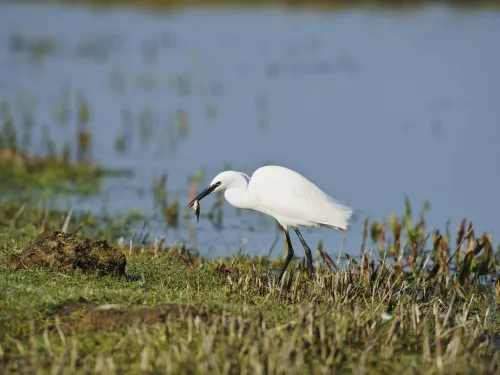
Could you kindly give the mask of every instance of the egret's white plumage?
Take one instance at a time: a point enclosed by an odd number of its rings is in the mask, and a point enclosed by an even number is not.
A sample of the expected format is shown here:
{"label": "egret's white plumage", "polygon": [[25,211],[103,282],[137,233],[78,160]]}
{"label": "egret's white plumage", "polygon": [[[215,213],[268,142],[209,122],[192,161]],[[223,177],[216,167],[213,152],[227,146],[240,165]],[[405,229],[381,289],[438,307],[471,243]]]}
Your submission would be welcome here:
{"label": "egret's white plumage", "polygon": [[223,191],[226,199],[230,204],[238,208],[255,210],[266,214],[276,219],[284,229],[289,248],[287,259],[280,275],[280,279],[293,254],[288,232],[290,228],[294,228],[305,249],[311,271],[312,273],[312,260],[310,251],[298,230],[298,226],[313,227],[327,227],[337,230],[346,230],[353,212],[351,208],[337,201],[323,191],[313,183],[295,171],[284,167],[272,165],[262,167],[256,170],[251,177],[243,173],[234,171],[225,171],[218,174],[212,181],[209,186],[189,203],[188,207],[212,192]]}
{"label": "egret's white plumage", "polygon": [[225,198],[232,205],[240,208],[256,210],[274,217],[284,228],[301,226],[310,227],[318,227],[323,226],[338,230],[346,230],[351,216],[353,212],[351,208],[336,201],[330,196],[325,193],[313,183],[298,173],[288,168],[273,165],[261,167],[254,172],[251,178],[241,172],[227,171],[221,173],[212,180],[211,185],[221,180],[222,184],[213,191],[225,190]]}

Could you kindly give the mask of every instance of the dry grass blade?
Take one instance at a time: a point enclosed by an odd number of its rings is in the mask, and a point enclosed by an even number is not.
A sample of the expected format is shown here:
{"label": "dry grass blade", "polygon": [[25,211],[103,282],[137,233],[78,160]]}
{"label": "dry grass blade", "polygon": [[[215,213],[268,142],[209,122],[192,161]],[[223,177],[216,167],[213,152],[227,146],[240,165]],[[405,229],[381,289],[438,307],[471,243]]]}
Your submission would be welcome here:
{"label": "dry grass blade", "polygon": [[337,272],[340,271],[339,267],[338,267],[328,254],[327,252],[318,248],[319,249],[317,249],[324,262],[330,267],[330,271],[331,270],[335,269]]}

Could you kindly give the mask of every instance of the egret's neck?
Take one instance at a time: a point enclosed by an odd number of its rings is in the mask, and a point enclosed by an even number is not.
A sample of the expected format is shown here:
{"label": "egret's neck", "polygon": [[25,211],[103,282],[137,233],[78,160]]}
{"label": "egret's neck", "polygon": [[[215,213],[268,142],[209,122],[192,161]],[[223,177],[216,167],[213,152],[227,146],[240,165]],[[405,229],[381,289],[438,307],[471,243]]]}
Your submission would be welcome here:
{"label": "egret's neck", "polygon": [[238,183],[235,184],[226,190],[224,195],[226,200],[232,205],[238,208],[249,208],[249,202],[248,198],[247,191],[248,184],[245,178],[241,175],[241,179],[238,179]]}

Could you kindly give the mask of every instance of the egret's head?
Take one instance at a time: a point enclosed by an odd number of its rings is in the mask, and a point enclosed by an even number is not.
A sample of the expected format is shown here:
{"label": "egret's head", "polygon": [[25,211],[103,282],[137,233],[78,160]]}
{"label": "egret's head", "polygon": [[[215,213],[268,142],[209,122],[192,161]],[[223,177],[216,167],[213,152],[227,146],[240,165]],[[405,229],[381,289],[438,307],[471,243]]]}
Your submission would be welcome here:
{"label": "egret's head", "polygon": [[196,196],[187,206],[188,208],[193,206],[194,202],[202,199],[208,195],[214,192],[222,191],[230,188],[240,186],[242,178],[245,184],[247,182],[241,173],[233,171],[225,171],[218,174],[205,189]]}

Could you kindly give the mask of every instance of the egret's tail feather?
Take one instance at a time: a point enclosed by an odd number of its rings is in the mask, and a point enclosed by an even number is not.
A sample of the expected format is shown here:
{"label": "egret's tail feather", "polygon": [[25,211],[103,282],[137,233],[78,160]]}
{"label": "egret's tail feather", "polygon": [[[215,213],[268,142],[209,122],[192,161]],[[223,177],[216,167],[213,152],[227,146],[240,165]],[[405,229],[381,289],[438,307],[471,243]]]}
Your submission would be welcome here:
{"label": "egret's tail feather", "polygon": [[334,203],[335,208],[332,212],[331,216],[325,221],[317,222],[318,225],[325,226],[335,230],[342,231],[346,231],[350,220],[354,213],[353,209],[348,206],[338,202],[332,199],[333,205]]}

